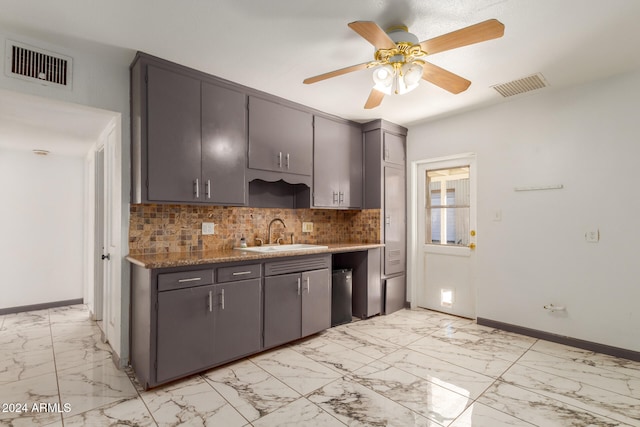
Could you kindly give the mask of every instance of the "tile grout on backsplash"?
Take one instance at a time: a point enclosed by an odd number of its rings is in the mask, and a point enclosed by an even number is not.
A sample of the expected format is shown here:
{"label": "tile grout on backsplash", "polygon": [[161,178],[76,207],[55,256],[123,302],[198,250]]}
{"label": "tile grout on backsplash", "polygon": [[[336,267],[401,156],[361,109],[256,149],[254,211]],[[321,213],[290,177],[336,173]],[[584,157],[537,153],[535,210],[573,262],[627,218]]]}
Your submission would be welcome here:
{"label": "tile grout on backsplash", "polygon": [[[296,243],[322,244],[343,242],[348,243],[380,243],[380,209],[359,210],[299,209],[205,206],[188,205],[136,204],[130,206],[129,243],[129,255],[160,253],[231,249],[239,245],[240,239],[244,236],[250,246],[254,245],[256,237],[267,240],[267,230],[269,222],[275,218],[280,218],[286,223],[286,229],[278,222],[272,226],[273,239],[283,237],[285,242],[291,242],[291,233]],[[216,223],[214,235],[202,235],[201,228],[203,221]],[[302,233],[302,222],[313,222],[313,233]]]}

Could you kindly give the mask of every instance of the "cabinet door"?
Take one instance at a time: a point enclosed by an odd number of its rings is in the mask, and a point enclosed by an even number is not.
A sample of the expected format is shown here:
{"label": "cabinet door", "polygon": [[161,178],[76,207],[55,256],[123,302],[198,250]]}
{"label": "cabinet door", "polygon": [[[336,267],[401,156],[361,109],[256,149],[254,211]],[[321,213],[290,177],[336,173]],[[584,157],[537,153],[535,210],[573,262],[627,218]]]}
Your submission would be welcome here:
{"label": "cabinet door", "polygon": [[195,79],[157,67],[149,65],[147,71],[148,75],[147,90],[147,143],[148,167],[147,171],[148,199],[154,201],[192,202],[202,200],[196,195],[202,195],[200,189],[196,190],[196,180],[200,183],[201,171],[200,81]]}
{"label": "cabinet door", "polygon": [[405,271],[405,248],[406,244],[405,217],[405,179],[404,170],[399,168],[384,166],[384,173],[384,269],[385,275],[389,275]]}
{"label": "cabinet door", "polygon": [[314,164],[313,177],[313,202],[315,207],[337,207],[339,203],[340,184],[348,174],[348,156],[344,155],[348,151],[345,144],[348,140],[348,126],[320,117],[314,117],[314,155],[313,160]]}
{"label": "cabinet door", "polygon": [[219,363],[259,351],[261,347],[262,296],[260,278],[217,285],[214,291],[214,359],[214,363]]}
{"label": "cabinet door", "polygon": [[384,160],[387,162],[401,165],[405,165],[405,151],[404,142],[405,138],[391,133],[384,132]]}
{"label": "cabinet door", "polygon": [[346,152],[347,158],[347,174],[344,179],[340,184],[340,188],[343,195],[343,206],[353,208],[361,208],[363,204],[363,140],[361,128],[350,125],[348,131],[348,140]]}
{"label": "cabinet door", "polygon": [[249,97],[249,168],[304,175],[311,175],[312,161],[312,144],[313,134],[311,114],[258,98]]}
{"label": "cabinet door", "polygon": [[212,307],[214,285],[207,285],[188,288],[172,291],[159,292],[158,297],[157,324],[157,360],[156,381],[160,382],[200,370],[212,364],[213,356],[213,305]]}
{"label": "cabinet door", "polygon": [[302,336],[306,336],[329,328],[331,327],[331,285],[329,269],[323,269],[302,273]]}
{"label": "cabinet door", "polygon": [[203,201],[219,204],[230,205],[246,205],[246,186],[245,177],[247,142],[246,126],[246,96],[242,93],[203,82],[202,87],[202,175]]}
{"label": "cabinet door", "polygon": [[300,274],[285,274],[287,275],[274,276],[265,278],[264,301],[264,347],[270,347],[285,343],[297,339],[301,337],[301,278]]}

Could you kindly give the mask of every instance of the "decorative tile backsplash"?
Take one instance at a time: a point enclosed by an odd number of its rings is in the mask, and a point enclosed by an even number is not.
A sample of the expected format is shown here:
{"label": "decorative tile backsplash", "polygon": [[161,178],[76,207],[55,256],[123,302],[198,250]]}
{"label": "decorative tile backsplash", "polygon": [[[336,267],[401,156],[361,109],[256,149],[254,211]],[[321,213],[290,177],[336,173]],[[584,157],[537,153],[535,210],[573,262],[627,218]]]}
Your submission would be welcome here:
{"label": "decorative tile backsplash", "polygon": [[[239,246],[241,237],[245,237],[249,246],[255,245],[255,238],[262,238],[266,244],[268,224],[273,218],[281,218],[286,225],[285,229],[278,221],[272,225],[272,240],[283,236],[285,243],[291,243],[291,233],[295,243],[321,244],[332,243],[380,243],[380,210],[338,210],[261,208],[146,204],[133,204],[130,209],[129,254],[133,255],[198,250],[216,250],[229,249]],[[215,222],[215,234],[203,236],[201,230],[202,222]],[[302,233],[302,222],[313,222],[313,232]]]}

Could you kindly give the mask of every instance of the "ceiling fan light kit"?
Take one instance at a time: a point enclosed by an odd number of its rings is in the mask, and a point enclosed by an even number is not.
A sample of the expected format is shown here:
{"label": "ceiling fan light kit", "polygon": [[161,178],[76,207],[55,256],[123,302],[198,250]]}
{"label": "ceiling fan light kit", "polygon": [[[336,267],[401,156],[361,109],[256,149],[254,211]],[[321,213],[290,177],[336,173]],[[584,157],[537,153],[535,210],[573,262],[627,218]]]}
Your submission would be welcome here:
{"label": "ceiling fan light kit", "polygon": [[303,83],[308,84],[367,68],[374,68],[372,76],[374,85],[365,105],[365,109],[375,108],[381,103],[384,95],[405,94],[415,89],[422,78],[454,94],[467,90],[471,82],[455,74],[427,62],[423,60],[428,55],[501,37],[504,33],[504,25],[494,18],[486,21],[422,42],[404,26],[393,27],[384,32],[375,22],[365,21],[356,21],[347,25],[376,48],[373,61],[348,67],[305,79]]}

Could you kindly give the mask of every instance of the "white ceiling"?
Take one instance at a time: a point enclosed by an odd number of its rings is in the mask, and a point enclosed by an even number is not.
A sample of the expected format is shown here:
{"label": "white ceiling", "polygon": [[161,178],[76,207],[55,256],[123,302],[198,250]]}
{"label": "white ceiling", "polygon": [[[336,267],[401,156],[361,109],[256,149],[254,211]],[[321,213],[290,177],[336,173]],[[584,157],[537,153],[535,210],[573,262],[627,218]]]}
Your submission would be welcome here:
{"label": "white ceiling", "polygon": [[[45,37],[51,42],[71,37],[133,50],[139,50],[210,73],[332,114],[362,122],[380,117],[404,125],[505,101],[491,86],[539,73],[545,76],[551,90],[595,80],[640,68],[640,0],[348,0],[301,1],[297,0],[120,0],[98,1],[74,0],[2,0],[0,22],[35,37]],[[406,95],[386,97],[380,107],[369,111],[362,108],[372,86],[371,70],[364,70],[311,85],[301,84],[304,78],[371,60],[374,48],[346,26],[350,21],[371,19],[384,28],[404,23],[421,41],[495,17],[505,25],[505,37],[430,56],[428,61],[473,81],[468,91],[453,95],[425,81],[416,90]]]}

